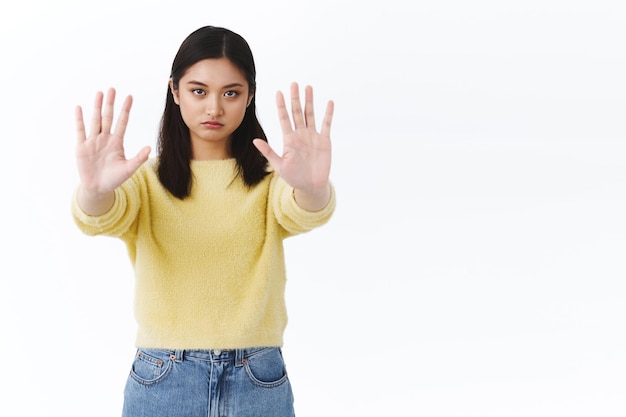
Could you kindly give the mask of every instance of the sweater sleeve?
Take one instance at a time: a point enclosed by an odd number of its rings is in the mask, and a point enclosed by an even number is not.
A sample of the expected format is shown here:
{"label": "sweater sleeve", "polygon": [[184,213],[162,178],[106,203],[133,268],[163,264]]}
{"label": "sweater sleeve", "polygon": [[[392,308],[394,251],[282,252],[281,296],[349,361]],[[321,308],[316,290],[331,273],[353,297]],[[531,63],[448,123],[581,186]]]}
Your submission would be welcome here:
{"label": "sweater sleeve", "polygon": [[73,218],[79,229],[87,235],[104,235],[116,237],[120,237],[129,231],[137,216],[140,205],[140,199],[139,190],[134,178],[131,178],[115,190],[115,200],[113,205],[106,214],[98,216],[92,216],[84,212],[78,204],[77,193],[78,189],[74,193],[71,208]]}
{"label": "sweater sleeve", "polygon": [[318,211],[308,211],[300,207],[297,203],[294,196],[294,189],[281,178],[277,175],[274,179],[274,186],[272,192],[272,204],[277,221],[289,234],[293,235],[306,232],[323,225],[329,221],[334,211],[336,204],[336,200],[334,187],[331,183],[331,196],[327,205],[322,209]]}

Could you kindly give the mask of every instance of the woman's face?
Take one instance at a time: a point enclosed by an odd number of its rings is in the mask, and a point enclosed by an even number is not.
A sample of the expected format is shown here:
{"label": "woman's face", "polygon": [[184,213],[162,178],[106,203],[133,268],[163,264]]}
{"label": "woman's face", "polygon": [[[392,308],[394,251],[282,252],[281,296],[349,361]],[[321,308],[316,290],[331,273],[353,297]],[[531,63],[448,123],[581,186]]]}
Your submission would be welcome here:
{"label": "woman's face", "polygon": [[175,102],[179,105],[182,117],[189,130],[192,150],[192,158],[198,160],[230,158],[228,142],[232,134],[242,122],[247,107],[253,98],[249,91],[249,84],[242,72],[227,58],[201,60],[190,67],[179,81],[178,89],[175,90],[171,80],[170,87]]}

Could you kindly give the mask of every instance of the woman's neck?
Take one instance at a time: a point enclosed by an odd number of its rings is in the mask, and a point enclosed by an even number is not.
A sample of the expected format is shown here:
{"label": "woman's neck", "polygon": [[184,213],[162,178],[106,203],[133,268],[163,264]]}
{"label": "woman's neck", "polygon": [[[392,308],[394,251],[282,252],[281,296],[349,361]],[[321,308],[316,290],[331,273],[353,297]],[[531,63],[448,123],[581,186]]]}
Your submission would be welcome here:
{"label": "woman's neck", "polygon": [[232,158],[232,157],[226,146],[192,146],[192,159],[200,161],[209,160],[223,160]]}

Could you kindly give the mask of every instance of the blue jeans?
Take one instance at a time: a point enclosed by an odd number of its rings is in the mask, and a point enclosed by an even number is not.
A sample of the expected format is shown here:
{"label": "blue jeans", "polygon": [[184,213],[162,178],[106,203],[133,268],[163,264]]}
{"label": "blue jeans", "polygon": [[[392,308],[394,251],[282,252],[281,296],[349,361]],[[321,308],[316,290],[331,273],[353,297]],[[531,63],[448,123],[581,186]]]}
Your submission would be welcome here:
{"label": "blue jeans", "polygon": [[274,347],[222,351],[216,350],[178,350],[138,349],[126,385],[124,396],[123,417],[294,417],[293,395],[280,348]]}

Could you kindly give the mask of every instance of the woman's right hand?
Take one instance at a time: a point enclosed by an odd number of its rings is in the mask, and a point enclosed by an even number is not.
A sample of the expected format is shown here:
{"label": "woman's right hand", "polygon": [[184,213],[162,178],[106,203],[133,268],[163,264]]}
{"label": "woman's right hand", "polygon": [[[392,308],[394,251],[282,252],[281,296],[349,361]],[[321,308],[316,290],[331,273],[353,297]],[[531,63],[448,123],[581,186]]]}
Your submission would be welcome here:
{"label": "woman's right hand", "polygon": [[134,158],[126,160],[123,144],[123,140],[132,104],[132,97],[128,96],[124,102],[115,129],[111,132],[113,121],[115,91],[112,87],[107,93],[105,102],[103,92],[97,92],[95,100],[89,135],[87,136],[81,107],[77,105],[76,112],[77,140],[76,153],[78,171],[81,182],[79,192],[79,204],[83,210],[92,215],[102,214],[110,208],[114,200],[113,191],[123,183],[148,159],[150,152],[150,146],[143,147]]}

